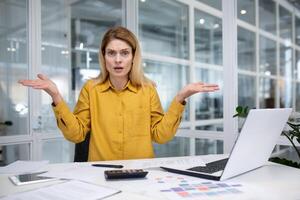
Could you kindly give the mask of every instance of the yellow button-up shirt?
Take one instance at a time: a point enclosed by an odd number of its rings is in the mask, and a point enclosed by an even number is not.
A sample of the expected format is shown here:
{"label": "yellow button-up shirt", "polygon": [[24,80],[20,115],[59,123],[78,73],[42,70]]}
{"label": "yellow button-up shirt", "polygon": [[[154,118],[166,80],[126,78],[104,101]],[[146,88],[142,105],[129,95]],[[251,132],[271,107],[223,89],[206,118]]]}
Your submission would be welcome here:
{"label": "yellow button-up shirt", "polygon": [[121,91],[116,91],[112,86],[108,80],[101,84],[95,84],[94,80],[90,80],[85,83],[80,93],[79,98],[73,113],[71,112],[66,103],[62,101],[53,108],[57,120],[58,126],[63,133],[65,138],[73,142],[78,143],[84,140],[87,133],[91,132],[88,161],[107,160],[113,160],[150,158],[154,157],[152,141],[159,143],[165,143],[173,138],[180,123],[184,106],[174,99],[166,113],[164,113],[156,90],[154,86],[135,87],[129,81],[125,88]]}

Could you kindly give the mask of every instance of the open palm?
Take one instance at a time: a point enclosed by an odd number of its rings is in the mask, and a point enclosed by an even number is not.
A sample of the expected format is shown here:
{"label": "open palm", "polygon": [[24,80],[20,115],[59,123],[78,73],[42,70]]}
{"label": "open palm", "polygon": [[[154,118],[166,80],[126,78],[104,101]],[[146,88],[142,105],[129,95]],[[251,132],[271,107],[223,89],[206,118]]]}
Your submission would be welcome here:
{"label": "open palm", "polygon": [[202,92],[213,92],[219,90],[219,86],[216,84],[209,84],[201,82],[197,82],[195,83],[191,83],[187,85],[180,90],[177,95],[177,100],[178,98],[179,102],[182,102],[187,98],[194,94]]}
{"label": "open palm", "polygon": [[43,90],[49,94],[52,98],[54,102],[55,103],[61,99],[59,91],[55,83],[46,76],[42,74],[38,74],[37,77],[39,78],[32,80],[19,80],[19,83],[23,85],[24,86],[30,87],[35,89],[39,89]]}

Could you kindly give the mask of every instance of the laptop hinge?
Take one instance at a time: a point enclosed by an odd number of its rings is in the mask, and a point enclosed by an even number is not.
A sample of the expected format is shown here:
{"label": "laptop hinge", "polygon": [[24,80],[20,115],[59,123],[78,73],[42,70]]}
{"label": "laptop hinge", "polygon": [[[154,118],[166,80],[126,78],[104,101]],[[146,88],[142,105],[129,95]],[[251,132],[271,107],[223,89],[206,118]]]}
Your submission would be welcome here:
{"label": "laptop hinge", "polygon": [[221,177],[222,176],[214,176],[206,174],[201,174],[187,171],[174,169],[165,167],[159,167],[169,172],[180,174],[192,176],[205,179],[214,180],[219,181]]}

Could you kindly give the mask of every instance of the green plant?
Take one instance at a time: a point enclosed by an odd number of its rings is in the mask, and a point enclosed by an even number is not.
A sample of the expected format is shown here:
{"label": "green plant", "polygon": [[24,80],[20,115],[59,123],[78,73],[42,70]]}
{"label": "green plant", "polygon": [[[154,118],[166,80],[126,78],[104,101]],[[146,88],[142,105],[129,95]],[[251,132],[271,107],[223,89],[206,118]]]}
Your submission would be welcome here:
{"label": "green plant", "polygon": [[291,143],[296,151],[297,154],[300,160],[300,153],[294,142],[294,137],[299,144],[300,144],[300,124],[293,123],[291,122],[287,122],[287,123],[291,129],[292,130],[284,131],[283,132],[283,133]]}
{"label": "green plant", "polygon": [[[283,135],[287,137],[287,138],[291,143],[297,154],[300,160],[300,152],[298,148],[296,146],[294,142],[294,138],[300,145],[300,123],[296,121],[299,120],[295,114],[295,117],[290,117],[289,121],[287,123],[290,128],[289,130],[284,130],[282,133]],[[298,168],[300,168],[300,163],[294,162],[290,160],[284,159],[286,158],[273,157],[269,159],[270,161],[286,165]],[[247,107],[237,106],[236,109],[236,114],[233,115],[233,117],[235,117],[246,118],[249,112],[249,108]]]}
{"label": "green plant", "polygon": [[232,116],[234,117],[237,117],[246,118],[248,114],[249,110],[248,106],[244,107],[240,106],[237,106],[236,109],[236,114]]}

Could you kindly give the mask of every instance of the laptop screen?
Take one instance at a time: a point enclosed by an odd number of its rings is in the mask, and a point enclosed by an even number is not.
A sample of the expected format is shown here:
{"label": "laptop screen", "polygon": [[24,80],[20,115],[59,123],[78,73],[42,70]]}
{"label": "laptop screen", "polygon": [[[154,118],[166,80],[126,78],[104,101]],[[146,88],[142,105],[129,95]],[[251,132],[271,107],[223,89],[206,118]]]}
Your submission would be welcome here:
{"label": "laptop screen", "polygon": [[228,161],[223,172],[220,181],[246,172],[260,167],[266,163],[271,154],[273,149],[276,144],[279,137],[285,125],[292,110],[291,108],[285,108],[281,109],[254,109],[250,110],[242,129],[240,134],[233,148]]}

